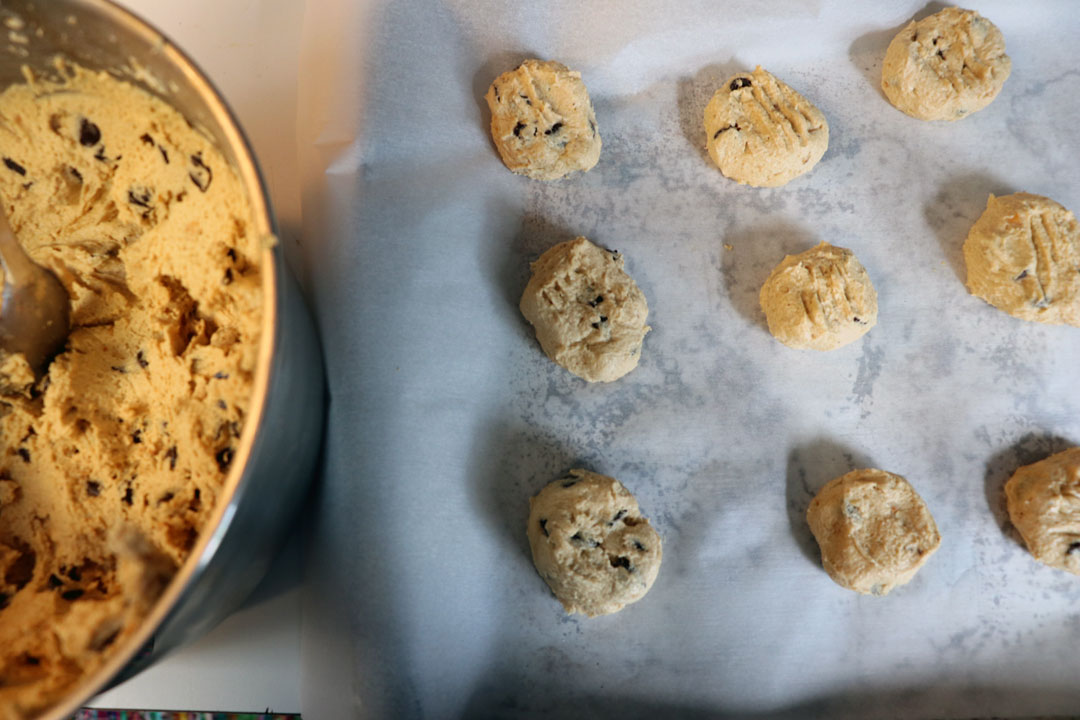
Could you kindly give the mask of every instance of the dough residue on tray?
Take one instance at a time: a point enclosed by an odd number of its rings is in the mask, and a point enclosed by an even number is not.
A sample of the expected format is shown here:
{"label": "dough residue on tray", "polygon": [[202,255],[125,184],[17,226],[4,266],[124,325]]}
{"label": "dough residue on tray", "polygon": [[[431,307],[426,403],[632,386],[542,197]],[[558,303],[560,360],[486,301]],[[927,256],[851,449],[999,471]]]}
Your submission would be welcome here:
{"label": "dough residue on tray", "polygon": [[60,65],[56,79],[27,77],[27,83],[8,87],[0,97],[0,195],[13,230],[34,261],[53,271],[71,295],[72,330],[65,348],[36,382],[14,358],[5,359],[0,407],[0,719],[27,717],[52,703],[132,634],[203,531],[233,458],[250,399],[261,324],[260,238],[253,236],[252,211],[241,183],[209,140],[166,103],[107,74]]}

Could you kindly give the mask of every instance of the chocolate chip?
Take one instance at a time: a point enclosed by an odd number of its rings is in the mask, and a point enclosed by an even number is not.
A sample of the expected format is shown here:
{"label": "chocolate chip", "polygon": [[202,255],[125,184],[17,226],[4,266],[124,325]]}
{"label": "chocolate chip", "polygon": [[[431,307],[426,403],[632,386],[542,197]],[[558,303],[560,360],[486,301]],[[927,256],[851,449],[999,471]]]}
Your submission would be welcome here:
{"label": "chocolate chip", "polygon": [[643,552],[646,551],[646,548],[642,543],[637,540],[633,540],[633,544],[636,549]]}
{"label": "chocolate chip", "polygon": [[226,268],[222,281],[222,284],[229,285],[233,282],[234,278],[233,273],[231,268]]}
{"label": "chocolate chip", "polygon": [[33,666],[38,666],[41,661],[38,657],[31,655],[25,652],[21,659],[25,664]]}
{"label": "chocolate chip", "polygon": [[141,350],[137,352],[136,357],[137,362],[142,369],[148,367],[148,361],[146,360],[144,352]]}
{"label": "chocolate chip", "polygon": [[10,596],[6,593],[0,593],[0,610],[2,610],[8,605],[8,601]]}
{"label": "chocolate chip", "polygon": [[202,159],[201,152],[190,155],[190,160],[193,167],[189,172],[189,176],[193,182],[201,191],[205,193],[211,184],[213,176],[212,170],[206,165]]}
{"label": "chocolate chip", "polygon": [[1071,542],[1066,551],[1066,555],[1071,555],[1080,552],[1080,542]]}
{"label": "chocolate chip", "polygon": [[612,567],[624,567],[628,572],[633,572],[633,568],[629,559],[630,558],[619,556],[621,557],[614,557],[610,558],[610,563]]}
{"label": "chocolate chip", "polygon": [[608,320],[609,319],[605,316],[601,315],[599,321],[601,323],[606,323]]}
{"label": "chocolate chip", "polygon": [[588,302],[589,307],[595,307],[601,303],[602,303],[603,299],[603,295],[599,295],[593,300]]}
{"label": "chocolate chip", "polygon": [[1015,279],[1016,281],[1020,281],[1028,276],[1028,272],[1025,268]]}
{"label": "chocolate chip", "polygon": [[165,163],[169,165],[169,157],[167,152],[164,147],[159,146],[158,148],[162,156]]}
{"label": "chocolate chip", "polygon": [[178,453],[176,446],[171,446],[166,452],[165,456],[169,462],[169,466],[171,470],[175,469],[177,461]]}
{"label": "chocolate chip", "polygon": [[79,136],[79,140],[80,144],[86,147],[91,147],[98,144],[101,139],[101,133],[99,127],[85,118],[82,118],[80,123]]}
{"label": "chocolate chip", "polygon": [[540,519],[539,524],[542,531],[545,537],[550,537],[549,533],[547,529],[547,519]]}
{"label": "chocolate chip", "polygon": [[31,458],[29,450],[25,448],[19,448],[16,453],[22,458],[24,462],[29,463]]}
{"label": "chocolate chip", "polygon": [[729,87],[730,91],[735,91],[739,89],[751,86],[751,81],[747,78],[740,77],[733,80]]}
{"label": "chocolate chip", "polygon": [[71,580],[78,582],[82,580],[81,573],[77,567],[71,567],[66,573]]}
{"label": "chocolate chip", "polygon": [[149,210],[151,206],[152,191],[145,187],[136,186],[129,189],[128,196],[129,203]]}
{"label": "chocolate chip", "polygon": [[223,472],[227,470],[232,461],[234,453],[233,449],[230,447],[226,447],[221,450],[215,455],[215,459],[218,465],[219,469]]}
{"label": "chocolate chip", "polygon": [[526,101],[527,105],[531,106],[531,101],[527,96],[523,94],[519,94],[519,98],[520,97]]}
{"label": "chocolate chip", "polygon": [[101,487],[100,483],[96,481],[87,481],[86,489],[87,495],[91,497],[96,497],[100,495]]}
{"label": "chocolate chip", "polygon": [[545,131],[545,135],[551,135],[558,132],[563,126],[563,122],[556,122],[552,127]]}
{"label": "chocolate chip", "polygon": [[598,324],[600,323],[594,322],[590,325],[595,329],[599,329],[600,325]]}
{"label": "chocolate chip", "polygon": [[937,55],[940,59],[945,60],[945,56],[942,50],[940,48],[936,53]]}
{"label": "chocolate chip", "polygon": [[230,376],[228,374],[222,371],[220,371],[215,373],[212,377],[215,379],[226,379]]}
{"label": "chocolate chip", "polygon": [[141,429],[137,429],[132,433],[131,437],[133,444],[141,444],[142,441],[141,436]]}
{"label": "chocolate chip", "polygon": [[81,589],[73,589],[61,593],[61,598],[67,601],[73,601],[78,599],[84,595],[85,591]]}
{"label": "chocolate chip", "polygon": [[15,172],[20,175],[25,176],[26,174],[26,169],[21,165],[10,158],[4,157],[3,160],[5,166],[9,169]]}
{"label": "chocolate chip", "polygon": [[627,514],[627,510],[623,509],[618,511],[616,515],[612,518],[612,523],[617,522],[623,518]]}
{"label": "chocolate chip", "polygon": [[513,130],[513,135],[516,137],[520,137],[520,132],[526,127],[524,123],[518,122],[515,126]]}
{"label": "chocolate chip", "polygon": [[63,585],[63,581],[58,577],[54,574],[50,574],[47,583],[49,588],[57,588]]}
{"label": "chocolate chip", "polygon": [[227,409],[227,405],[225,401],[221,399],[220,398],[217,402],[218,409],[225,410]]}
{"label": "chocolate chip", "polygon": [[130,486],[127,487],[124,495],[122,501],[126,504],[130,506],[133,504],[133,490]]}
{"label": "chocolate chip", "polygon": [[154,140],[148,133],[144,133],[139,139],[144,143],[152,146],[156,144]]}
{"label": "chocolate chip", "polygon": [[126,368],[123,366],[117,366],[113,365],[115,366],[110,366],[110,369],[115,372],[122,373],[120,374],[126,373]]}

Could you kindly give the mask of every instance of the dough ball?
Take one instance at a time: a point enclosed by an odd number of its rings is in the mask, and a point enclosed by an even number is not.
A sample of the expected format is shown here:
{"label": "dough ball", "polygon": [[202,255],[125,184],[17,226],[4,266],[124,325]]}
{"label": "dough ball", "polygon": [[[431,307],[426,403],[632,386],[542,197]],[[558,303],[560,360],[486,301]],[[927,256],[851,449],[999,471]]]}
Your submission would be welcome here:
{"label": "dough ball", "polygon": [[1072,212],[1046,197],[1025,193],[1000,197],[990,196],[985,210],[970,231],[963,247],[967,273],[967,286],[971,293],[1015,317],[1036,322],[1080,326],[1080,226]]}
{"label": "dough ball", "polygon": [[617,612],[627,605],[639,600],[649,591],[658,573],[662,557],[661,538],[641,514],[636,498],[614,478],[575,468],[564,477],[552,482],[531,499],[527,531],[535,567],[568,613],[582,613],[591,617]]}
{"label": "dough ball", "polygon": [[1035,559],[1047,565],[1080,575],[1080,446],[1050,456],[1039,462],[1019,468],[1005,485],[1009,516]]}
{"label": "dough ball", "polygon": [[758,66],[753,73],[741,73],[729,78],[714,95],[705,109],[704,118],[708,153],[724,175],[740,183],[758,187],[774,187],[783,185],[812,169],[825,153],[828,145],[828,126],[823,114],[800,94]]}
{"label": "dough ball", "polygon": [[597,163],[601,149],[601,141],[594,111],[580,74],[556,62],[527,60],[516,69],[500,75],[489,88],[486,99],[492,114],[491,129],[493,140],[505,165],[512,171],[535,179],[546,180],[558,179],[576,170],[587,171]]}
{"label": "dough ball", "polygon": [[886,52],[882,70],[882,89],[891,103],[906,114],[919,119],[955,121],[985,107],[998,95],[1011,70],[1011,61],[1005,53],[1004,39],[998,28],[974,11],[951,7],[916,22],[912,21],[892,40]]}
{"label": "dough ball", "polygon": [[902,476],[876,469],[859,469],[831,481],[821,489],[808,508],[807,519],[811,530],[820,547],[824,569],[837,584],[862,594],[887,595],[893,588],[907,583],[940,545],[940,536],[935,523],[923,500]]}
{"label": "dough ball", "polygon": [[824,351],[836,349],[857,340],[877,323],[877,296],[866,270],[850,250],[823,243],[795,256],[787,256],[772,272],[760,291],[760,303],[766,315],[770,332],[783,343],[792,348]]}
{"label": "dough ball", "polygon": [[648,306],[644,295],[623,269],[624,259],[619,253],[598,247],[583,237],[551,247],[532,266],[532,275],[520,302],[520,310],[535,329],[537,338],[548,357],[575,375],[591,382],[616,380],[637,367],[644,337],[650,328],[646,325]]}

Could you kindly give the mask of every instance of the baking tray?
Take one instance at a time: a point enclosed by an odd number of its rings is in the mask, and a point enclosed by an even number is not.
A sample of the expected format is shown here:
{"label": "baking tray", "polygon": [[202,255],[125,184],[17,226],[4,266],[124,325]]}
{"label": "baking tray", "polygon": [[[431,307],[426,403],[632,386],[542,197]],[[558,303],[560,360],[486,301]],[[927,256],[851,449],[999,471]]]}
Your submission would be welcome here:
{"label": "baking tray", "polygon": [[[304,717],[715,717],[723,714],[804,717],[952,717],[1053,715],[1080,712],[1080,579],[1035,563],[1007,526],[1000,488],[1014,468],[1080,442],[1080,330],[1017,321],[966,293],[961,245],[991,193],[1034,191],[1079,209],[1080,15],[1071,3],[981,2],[977,9],[1002,29],[1014,67],[1001,95],[986,110],[953,124],[919,122],[890,107],[879,89],[881,59],[892,36],[913,17],[943,8],[919,3],[547,3],[516,5],[443,0],[310,8],[305,39],[322,38],[301,69],[301,164],[305,167],[305,257],[325,346],[332,397],[323,476],[311,539],[303,650]],[[616,615],[594,619],[565,615],[531,565],[525,530],[529,496],[568,468],[580,466],[617,477],[632,490],[664,539],[664,564],[649,596]],[[620,252],[652,308],[640,367],[614,384],[588,385],[547,361],[516,307],[532,261],[546,248],[580,234]],[[943,537],[942,547],[910,584],[883,598],[860,596],[836,586],[825,574],[803,516],[810,498],[829,478],[868,465],[907,476],[932,510]],[[745,188],[721,176],[705,155],[702,109],[729,74],[759,64],[807,96],[829,119],[831,146],[814,171],[780,189]],[[596,169],[550,184],[512,175],[502,166],[488,136],[484,92],[494,77],[528,57],[556,59],[582,72],[596,110],[604,148]],[[823,240],[854,249],[879,293],[879,323],[860,341],[829,354],[790,350],[769,336],[756,295],[777,262]],[[356,70],[326,78],[315,71],[329,56]]]}

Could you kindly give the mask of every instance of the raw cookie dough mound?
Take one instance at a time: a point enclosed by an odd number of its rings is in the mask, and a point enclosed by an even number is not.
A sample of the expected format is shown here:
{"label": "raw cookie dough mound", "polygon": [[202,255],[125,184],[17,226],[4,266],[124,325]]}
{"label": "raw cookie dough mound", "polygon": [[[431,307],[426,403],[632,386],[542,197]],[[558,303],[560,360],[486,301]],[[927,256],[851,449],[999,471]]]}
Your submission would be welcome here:
{"label": "raw cookie dough mound", "polygon": [[593,108],[580,74],[556,62],[527,60],[515,70],[504,73],[493,82],[485,97],[492,114],[491,129],[493,140],[505,165],[512,171],[535,179],[550,180],[557,179],[577,170],[588,171],[597,163],[601,148],[601,141]]}
{"label": "raw cookie dough mound", "polygon": [[617,612],[625,606],[641,599],[650,589],[658,573],[662,557],[661,538],[641,514],[636,498],[614,478],[575,468],[564,477],[552,482],[531,499],[527,531],[534,563],[538,571],[568,613],[579,612],[591,617]]}
{"label": "raw cookie dough mound", "polygon": [[923,500],[902,476],[876,469],[860,469],[848,473],[827,483],[812,501],[806,514],[809,526],[820,547],[823,567],[834,581],[844,587],[863,594],[886,595],[895,587],[906,584],[940,545],[940,536],[935,523]]}
{"label": "raw cookie dough mound", "polygon": [[600,248],[583,237],[551,247],[531,267],[533,273],[520,302],[520,311],[535,328],[537,338],[548,357],[572,373],[590,382],[616,380],[635,368],[638,364],[644,336],[651,329],[646,325],[648,306],[644,295],[623,269],[624,259],[619,253]]}
{"label": "raw cookie dough mound", "polygon": [[795,256],[787,256],[772,272],[760,291],[760,303],[766,315],[770,332],[783,343],[792,348],[824,351],[836,349],[857,340],[877,323],[877,296],[866,270],[850,250],[823,243]]}
{"label": "raw cookie dough mound", "polygon": [[1035,559],[1047,565],[1080,575],[1080,446],[1056,454],[1036,463],[1019,468],[1005,485],[1008,511],[1013,525],[1017,528]]}
{"label": "raw cookie dough mound", "polygon": [[891,41],[886,53],[882,70],[882,89],[891,103],[906,114],[919,119],[955,121],[987,106],[999,93],[1011,70],[1011,61],[1005,53],[1004,39],[999,29],[976,12],[952,7],[918,21],[912,21]]}
{"label": "raw cookie dough mound", "polygon": [[829,137],[828,126],[823,114],[800,94],[758,66],[753,73],[740,73],[727,80],[708,103],[704,115],[708,152],[723,174],[739,183],[759,187],[774,187],[783,185],[812,169],[826,152]]}
{"label": "raw cookie dough mound", "polygon": [[1073,213],[1048,198],[1025,192],[1001,197],[990,195],[986,209],[970,230],[963,249],[967,271],[967,286],[971,293],[1015,317],[1036,322],[1080,326],[1080,227]]}

